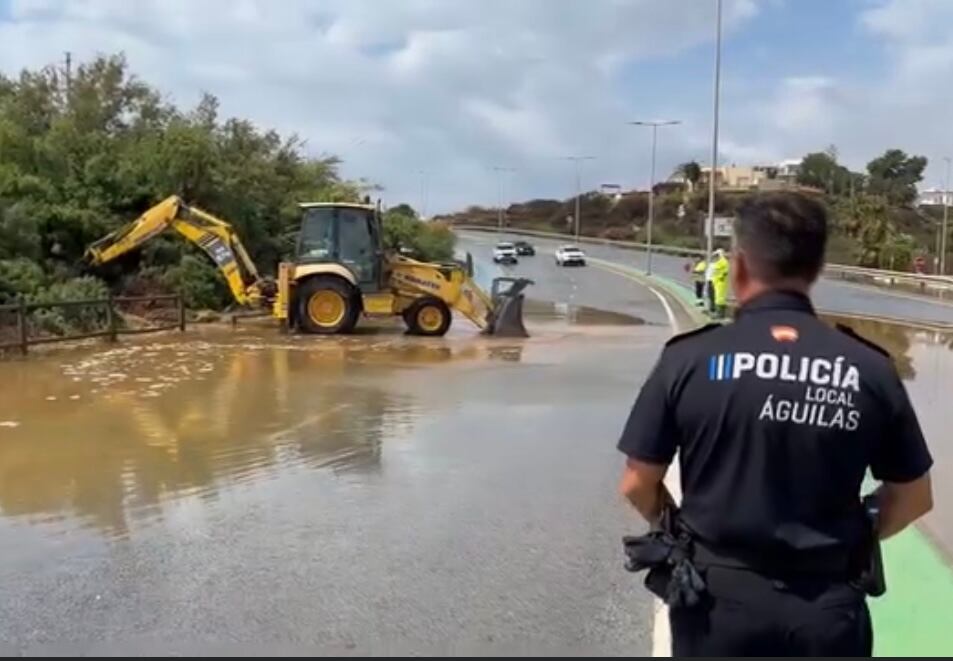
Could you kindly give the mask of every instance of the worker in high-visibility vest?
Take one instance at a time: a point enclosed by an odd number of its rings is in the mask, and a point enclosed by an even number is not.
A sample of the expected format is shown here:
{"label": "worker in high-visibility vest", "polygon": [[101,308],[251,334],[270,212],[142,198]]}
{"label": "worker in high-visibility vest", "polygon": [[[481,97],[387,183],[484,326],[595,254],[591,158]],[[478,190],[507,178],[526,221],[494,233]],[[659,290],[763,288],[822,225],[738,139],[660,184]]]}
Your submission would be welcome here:
{"label": "worker in high-visibility vest", "polygon": [[707,260],[703,257],[696,262],[692,268],[692,279],[694,287],[696,302],[696,306],[704,306],[706,273],[707,269]]}
{"label": "worker in high-visibility vest", "polygon": [[719,319],[725,318],[727,311],[728,286],[728,280],[730,265],[729,261],[725,254],[724,250],[718,249],[713,256],[713,262],[711,272],[711,277],[713,296],[714,316]]}

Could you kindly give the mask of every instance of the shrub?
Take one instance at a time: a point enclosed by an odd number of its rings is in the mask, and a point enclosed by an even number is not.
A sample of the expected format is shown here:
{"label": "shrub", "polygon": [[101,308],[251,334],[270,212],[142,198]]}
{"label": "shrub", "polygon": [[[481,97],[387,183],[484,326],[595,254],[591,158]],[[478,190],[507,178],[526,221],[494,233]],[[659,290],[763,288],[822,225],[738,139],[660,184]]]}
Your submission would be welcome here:
{"label": "shrub", "polygon": [[390,211],[383,217],[383,237],[384,247],[389,250],[406,252],[416,259],[424,261],[442,262],[453,260],[455,237],[448,225],[438,222],[422,222],[406,214]]}
{"label": "shrub", "polygon": [[[106,314],[103,306],[72,306],[68,307],[54,307],[37,309],[31,316],[33,323],[43,331],[59,335],[86,332],[105,326]],[[92,276],[85,276],[53,284],[27,298],[31,303],[50,303],[85,300],[104,299],[110,294],[104,282]]]}
{"label": "shrub", "polygon": [[13,302],[20,296],[31,297],[45,287],[47,280],[42,268],[36,263],[22,257],[8,260],[0,260],[0,304]]}
{"label": "shrub", "polygon": [[222,309],[232,301],[231,295],[219,272],[206,258],[193,255],[185,255],[177,265],[166,270],[159,278],[160,283],[169,290],[180,294],[186,306],[193,309]]}

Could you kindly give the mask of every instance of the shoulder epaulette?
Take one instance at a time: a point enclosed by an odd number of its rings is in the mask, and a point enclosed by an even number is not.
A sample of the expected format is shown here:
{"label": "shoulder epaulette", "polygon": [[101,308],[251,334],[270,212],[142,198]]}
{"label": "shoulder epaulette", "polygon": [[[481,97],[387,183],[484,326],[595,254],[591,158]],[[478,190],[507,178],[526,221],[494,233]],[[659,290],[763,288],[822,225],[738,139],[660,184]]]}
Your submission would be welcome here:
{"label": "shoulder epaulette", "polygon": [[861,335],[857,333],[854,329],[847,325],[839,323],[835,325],[836,329],[845,334],[883,355],[889,358],[891,357],[890,353],[881,346]]}
{"label": "shoulder epaulette", "polygon": [[693,337],[712,330],[722,327],[722,324],[714,323],[710,323],[691,330],[671,337],[665,344],[666,347],[674,344],[688,338]]}

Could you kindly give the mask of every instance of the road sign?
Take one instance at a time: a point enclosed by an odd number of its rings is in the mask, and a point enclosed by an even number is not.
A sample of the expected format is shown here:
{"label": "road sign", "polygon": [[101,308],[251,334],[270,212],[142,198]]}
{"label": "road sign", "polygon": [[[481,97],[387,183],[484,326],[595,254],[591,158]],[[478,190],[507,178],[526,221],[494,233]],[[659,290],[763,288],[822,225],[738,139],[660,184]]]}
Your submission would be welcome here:
{"label": "road sign", "polygon": [[722,237],[729,238],[733,236],[733,217],[714,217],[713,220],[714,237]]}

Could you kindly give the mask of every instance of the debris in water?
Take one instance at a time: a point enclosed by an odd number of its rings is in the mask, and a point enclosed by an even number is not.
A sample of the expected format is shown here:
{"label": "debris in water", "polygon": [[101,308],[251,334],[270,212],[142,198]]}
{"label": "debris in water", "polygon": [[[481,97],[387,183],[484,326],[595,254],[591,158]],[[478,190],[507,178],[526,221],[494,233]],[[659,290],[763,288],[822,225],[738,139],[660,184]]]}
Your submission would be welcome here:
{"label": "debris in water", "polygon": [[19,427],[20,423],[16,421],[0,421],[0,427],[7,428],[14,428]]}
{"label": "debris in water", "polygon": [[72,400],[78,400],[80,399],[80,395],[78,394],[72,394],[74,395],[70,395],[69,399]]}
{"label": "debris in water", "polygon": [[47,401],[56,401],[57,397],[54,395],[49,395],[45,398],[46,400]]}
{"label": "debris in water", "polygon": [[148,377],[136,377],[136,381],[140,383],[151,383],[152,379]]}

